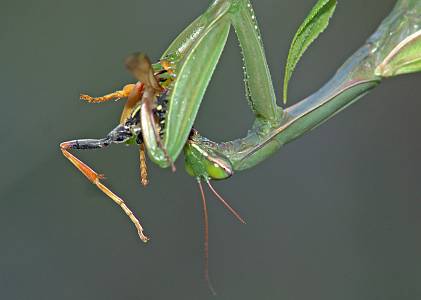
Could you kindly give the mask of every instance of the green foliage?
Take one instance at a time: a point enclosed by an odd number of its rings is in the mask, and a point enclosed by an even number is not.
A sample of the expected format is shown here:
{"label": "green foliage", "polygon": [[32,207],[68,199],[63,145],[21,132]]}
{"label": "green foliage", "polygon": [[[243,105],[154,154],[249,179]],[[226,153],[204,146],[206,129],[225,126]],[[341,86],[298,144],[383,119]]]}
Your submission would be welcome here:
{"label": "green foliage", "polygon": [[313,41],[324,31],[328,24],[330,18],[333,14],[336,7],[337,1],[335,0],[318,0],[318,1],[297,31],[294,37],[290,47],[286,64],[284,77],[283,98],[285,104],[287,100],[288,84],[294,70],[300,58]]}

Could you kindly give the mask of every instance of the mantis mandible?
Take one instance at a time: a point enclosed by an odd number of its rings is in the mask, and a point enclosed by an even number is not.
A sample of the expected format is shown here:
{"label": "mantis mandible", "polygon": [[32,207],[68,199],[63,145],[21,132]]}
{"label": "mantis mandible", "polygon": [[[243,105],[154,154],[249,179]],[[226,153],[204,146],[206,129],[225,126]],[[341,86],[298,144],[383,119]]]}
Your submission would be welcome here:
{"label": "mantis mandible", "polygon": [[[274,89],[266,60],[261,36],[253,9],[249,0],[215,0],[205,12],[195,20],[174,40],[158,62],[152,63],[146,55],[139,53],[130,56],[126,61],[126,66],[138,81],[124,86],[121,90],[96,98],[81,94],[81,99],[95,103],[116,99],[127,98],[119,123],[105,138],[76,140],[65,142],[59,145],[65,157],[102,191],[121,207],[134,224],[142,241],[149,241],[138,219],[121,198],[101,183],[103,177],[70,153],[69,149],[98,149],[117,143],[138,145],[139,149],[141,181],[145,186],[148,182],[145,151],[152,162],[162,167],[171,167],[175,171],[174,162],[184,150],[186,172],[197,179],[202,197],[205,226],[205,276],[211,288],[208,272],[208,231],[206,202],[201,182],[205,181],[216,197],[244,224],[244,219],[213,189],[210,181],[229,178],[234,172],[250,168],[264,160],[288,143],[316,127],[363,96],[378,85],[383,78],[421,71],[421,0],[399,0],[391,13],[362,47],[343,64],[332,78],[316,92],[298,103],[285,109],[277,105]],[[226,42],[231,26],[234,28],[242,51],[245,73],[246,97],[255,116],[255,122],[245,137],[226,142],[213,142],[202,136],[192,127],[205,92]],[[323,16],[325,5],[333,11],[337,1],[319,0],[311,13],[296,35],[298,41],[300,31],[310,30],[305,26]]]}

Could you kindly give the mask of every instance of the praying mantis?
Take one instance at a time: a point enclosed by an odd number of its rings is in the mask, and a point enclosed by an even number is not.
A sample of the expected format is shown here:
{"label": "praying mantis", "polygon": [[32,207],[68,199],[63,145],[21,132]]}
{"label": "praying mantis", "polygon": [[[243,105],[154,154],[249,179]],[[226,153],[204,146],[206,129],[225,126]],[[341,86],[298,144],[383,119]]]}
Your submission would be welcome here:
{"label": "praying mantis", "polygon": [[[241,217],[213,188],[210,181],[227,179],[236,172],[253,167],[275,153],[283,146],[316,127],[359,99],[377,86],[384,78],[421,71],[421,0],[399,0],[391,13],[362,47],[345,62],[328,82],[312,95],[285,109],[277,105],[273,84],[265,56],[262,39],[250,0],[214,0],[206,11],[192,22],[170,45],[157,62],[153,63],[145,54],[137,53],[127,57],[126,66],[138,82],[126,85],[120,90],[98,98],[82,94],[80,99],[93,103],[127,98],[119,123],[105,138],[72,140],[59,144],[63,155],[97,187],[120,206],[134,224],[141,240],[145,242],[149,241],[139,220],[122,199],[102,183],[103,176],[95,171],[71,153],[70,149],[101,149],[113,144],[137,145],[139,149],[141,183],[147,186],[148,180],[145,152],[151,161],[161,167],[175,169],[174,163],[184,151],[186,172],[197,180],[202,198],[205,226],[205,276],[210,286],[207,258],[208,217],[202,181],[206,182],[213,193],[241,223],[245,223]],[[222,53],[231,27],[235,30],[243,56],[246,97],[255,118],[254,124],[245,137],[225,142],[215,142],[206,138],[193,128],[194,122],[209,82]],[[293,41],[287,63],[285,84],[288,83],[292,71],[302,53],[325,27],[336,6],[336,1],[319,0],[298,31]],[[283,92],[286,99],[286,84]]]}

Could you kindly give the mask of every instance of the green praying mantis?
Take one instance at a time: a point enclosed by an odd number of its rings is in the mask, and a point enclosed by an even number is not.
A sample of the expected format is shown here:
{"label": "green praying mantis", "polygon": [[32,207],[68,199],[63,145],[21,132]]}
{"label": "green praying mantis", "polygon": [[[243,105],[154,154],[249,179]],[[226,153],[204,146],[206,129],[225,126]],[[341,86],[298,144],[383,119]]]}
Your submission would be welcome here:
{"label": "green praying mantis", "polygon": [[[127,98],[119,123],[105,138],[75,140],[61,143],[60,148],[65,157],[94,184],[121,207],[134,224],[142,241],[149,241],[138,219],[121,198],[106,187],[101,181],[103,177],[70,153],[70,149],[97,149],[120,143],[139,146],[142,185],[148,183],[145,151],[151,161],[163,168],[170,167],[175,171],[174,162],[184,151],[186,173],[196,178],[201,192],[205,224],[205,276],[210,285],[207,262],[207,239],[208,231],[206,202],[201,182],[205,181],[216,197],[244,224],[243,219],[213,188],[209,181],[227,179],[236,172],[253,167],[278,151],[281,147],[313,129],[375,88],[383,78],[421,71],[421,0],[399,0],[390,14],[361,48],[346,61],[329,81],[316,92],[303,100],[285,109],[278,106],[255,14],[249,0],[214,0],[206,11],[192,22],[170,45],[158,62],[152,63],[146,55],[139,53],[131,55],[126,61],[126,65],[136,79],[137,83],[125,85],[121,90],[96,98],[81,94],[81,99],[95,103],[116,99]],[[255,116],[254,124],[245,137],[225,142],[210,141],[193,128],[194,122],[209,82],[223,50],[231,27],[235,30],[243,56],[246,96],[251,109]],[[336,7],[336,1],[319,0],[298,30],[292,42],[285,69],[284,100],[287,96],[287,86],[293,70],[304,51],[325,28]]]}

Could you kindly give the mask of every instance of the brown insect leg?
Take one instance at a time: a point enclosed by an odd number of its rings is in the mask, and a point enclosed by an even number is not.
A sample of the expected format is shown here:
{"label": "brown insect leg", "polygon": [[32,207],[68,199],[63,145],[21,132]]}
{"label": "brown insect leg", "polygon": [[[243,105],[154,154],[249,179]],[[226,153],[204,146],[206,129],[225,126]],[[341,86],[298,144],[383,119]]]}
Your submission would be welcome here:
{"label": "brown insect leg", "polygon": [[70,146],[71,144],[68,142],[64,142],[60,144],[60,148],[64,156],[84,175],[104,193],[113,200],[116,204],[120,206],[121,208],[126,214],[134,224],[138,232],[139,237],[143,242],[147,242],[149,239],[143,232],[143,228],[139,221],[133,213],[127,206],[124,201],[99,181],[105,177],[97,173],[92,169],[69,152]]}
{"label": "brown insect leg", "polygon": [[135,86],[135,84],[129,84],[125,86],[124,86],[122,90],[119,90],[103,96],[99,97],[94,97],[84,94],[80,94],[80,99],[84,100],[91,103],[99,103],[108,101],[113,100],[119,100],[119,99],[128,97]]}
{"label": "brown insect leg", "polygon": [[142,185],[144,186],[148,185],[149,181],[148,180],[148,176],[146,160],[145,151],[145,147],[143,143],[140,146],[139,150],[140,168],[140,180]]}
{"label": "brown insect leg", "polygon": [[120,119],[120,124],[124,123],[130,115],[131,114],[133,109],[136,105],[141,99],[143,93],[144,85],[143,83],[139,82],[137,82],[134,86],[129,93],[127,97],[128,97],[127,101],[123,109]]}

